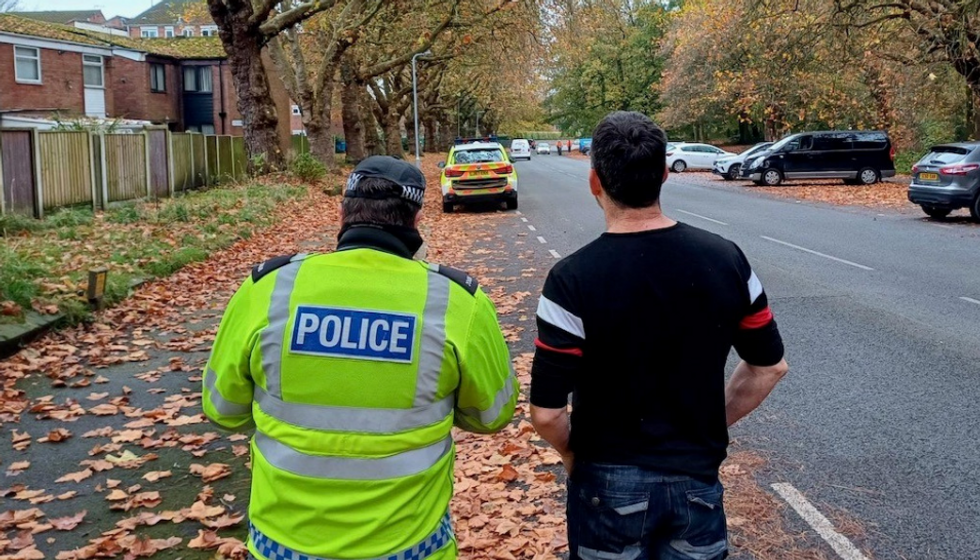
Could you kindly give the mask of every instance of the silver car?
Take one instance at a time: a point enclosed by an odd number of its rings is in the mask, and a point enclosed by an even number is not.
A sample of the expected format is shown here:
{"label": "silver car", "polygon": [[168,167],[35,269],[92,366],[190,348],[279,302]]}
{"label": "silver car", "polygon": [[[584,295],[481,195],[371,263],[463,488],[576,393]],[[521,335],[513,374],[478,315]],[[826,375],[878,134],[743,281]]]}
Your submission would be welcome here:
{"label": "silver car", "polygon": [[920,206],[926,214],[933,218],[940,219],[945,217],[953,210],[966,207],[970,209],[971,216],[976,221],[980,221],[980,142],[938,144],[912,168],[912,181],[909,187],[908,196],[909,200]]}

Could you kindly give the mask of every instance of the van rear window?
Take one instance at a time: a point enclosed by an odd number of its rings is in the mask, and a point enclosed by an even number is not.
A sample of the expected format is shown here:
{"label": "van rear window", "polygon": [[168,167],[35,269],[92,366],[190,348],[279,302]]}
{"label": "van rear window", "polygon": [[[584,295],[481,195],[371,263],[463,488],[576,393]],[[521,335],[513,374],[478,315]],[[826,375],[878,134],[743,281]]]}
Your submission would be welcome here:
{"label": "van rear window", "polygon": [[929,153],[924,159],[929,163],[946,164],[962,161],[970,152],[968,149],[954,146],[938,146],[932,148]]}

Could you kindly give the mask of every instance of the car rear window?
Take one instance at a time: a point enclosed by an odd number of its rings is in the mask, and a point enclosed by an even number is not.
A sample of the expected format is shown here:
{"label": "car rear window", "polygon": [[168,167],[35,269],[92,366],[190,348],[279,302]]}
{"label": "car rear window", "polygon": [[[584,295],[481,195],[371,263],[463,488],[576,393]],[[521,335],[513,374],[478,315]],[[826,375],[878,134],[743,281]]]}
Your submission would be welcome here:
{"label": "car rear window", "polygon": [[500,162],[505,160],[500,149],[477,149],[475,150],[467,150],[457,151],[454,157],[454,164],[466,164],[479,163]]}
{"label": "car rear window", "polygon": [[932,148],[923,160],[929,163],[947,164],[961,161],[972,152],[969,149],[955,146],[938,146]]}

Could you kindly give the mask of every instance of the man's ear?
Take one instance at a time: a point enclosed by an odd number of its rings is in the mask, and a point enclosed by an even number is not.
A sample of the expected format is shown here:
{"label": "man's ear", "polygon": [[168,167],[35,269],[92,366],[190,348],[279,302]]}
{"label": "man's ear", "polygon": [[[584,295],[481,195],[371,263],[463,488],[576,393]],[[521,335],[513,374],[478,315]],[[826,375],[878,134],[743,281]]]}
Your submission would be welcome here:
{"label": "man's ear", "polygon": [[667,167],[665,167],[663,178],[663,182],[666,183],[668,179],[669,173],[669,168]]}
{"label": "man's ear", "polygon": [[414,220],[415,228],[418,229],[423,220],[423,211],[421,208],[417,213]]}
{"label": "man's ear", "polygon": [[338,215],[339,223],[341,223],[342,224],[344,220],[345,214],[343,207],[343,202],[338,203]]}
{"label": "man's ear", "polygon": [[590,169],[589,179],[590,191],[593,196],[598,197],[602,192],[602,186],[599,178],[594,168]]}

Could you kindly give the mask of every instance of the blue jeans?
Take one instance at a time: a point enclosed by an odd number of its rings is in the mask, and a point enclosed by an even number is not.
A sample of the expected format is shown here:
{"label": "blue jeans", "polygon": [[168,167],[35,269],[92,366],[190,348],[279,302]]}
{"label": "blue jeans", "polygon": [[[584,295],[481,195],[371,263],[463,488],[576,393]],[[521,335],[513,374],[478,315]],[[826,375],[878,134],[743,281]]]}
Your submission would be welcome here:
{"label": "blue jeans", "polygon": [[683,476],[667,475],[632,466],[582,463],[576,465],[568,486],[568,503],[567,507],[570,560],[721,560],[728,556],[726,521],[723,506],[723,488],[719,480],[709,483]]}

